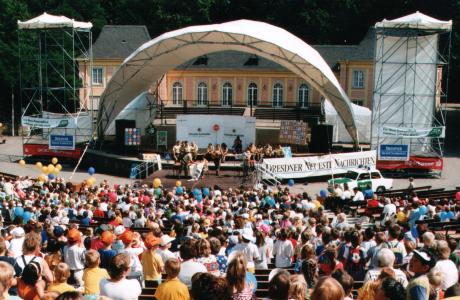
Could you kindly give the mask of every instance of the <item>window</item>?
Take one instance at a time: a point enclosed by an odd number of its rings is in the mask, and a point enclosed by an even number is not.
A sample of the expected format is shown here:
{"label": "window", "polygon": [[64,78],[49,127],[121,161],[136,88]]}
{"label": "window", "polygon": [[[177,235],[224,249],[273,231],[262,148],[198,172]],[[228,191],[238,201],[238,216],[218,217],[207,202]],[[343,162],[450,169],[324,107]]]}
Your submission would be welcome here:
{"label": "window", "polygon": [[257,106],[258,98],[258,88],[256,84],[254,83],[250,83],[248,87],[248,105],[251,106]]}
{"label": "window", "polygon": [[353,73],[352,84],[352,88],[359,89],[363,89],[364,87],[364,71],[360,70],[354,70]]}
{"label": "window", "polygon": [[208,91],[207,84],[203,82],[202,82],[198,84],[198,94],[197,105],[207,105],[208,103]]}
{"label": "window", "polygon": [[353,99],[352,102],[353,103],[360,106],[364,106],[364,101],[362,100],[357,99]]}
{"label": "window", "polygon": [[370,174],[368,173],[363,173],[359,176],[358,180],[366,180],[370,179]]}
{"label": "window", "polygon": [[374,179],[380,179],[381,178],[380,173],[376,172],[372,172],[371,174],[371,178]]}
{"label": "window", "polygon": [[282,107],[283,105],[283,87],[280,83],[276,83],[273,87],[273,107]]}
{"label": "window", "polygon": [[298,98],[299,106],[304,108],[309,106],[309,89],[307,85],[306,84],[302,84],[299,86],[298,93]]}
{"label": "window", "polygon": [[173,85],[172,92],[173,104],[176,105],[182,105],[183,100],[182,99],[182,84],[179,82],[175,82]]}
{"label": "window", "polygon": [[92,84],[97,85],[103,85],[103,68],[101,67],[93,67],[92,70]]}
{"label": "window", "polygon": [[232,87],[231,83],[227,82],[223,84],[222,91],[222,105],[225,106],[231,106],[232,104]]}
{"label": "window", "polygon": [[100,96],[93,96],[89,98],[89,102],[87,106],[88,110],[98,110],[100,100]]}

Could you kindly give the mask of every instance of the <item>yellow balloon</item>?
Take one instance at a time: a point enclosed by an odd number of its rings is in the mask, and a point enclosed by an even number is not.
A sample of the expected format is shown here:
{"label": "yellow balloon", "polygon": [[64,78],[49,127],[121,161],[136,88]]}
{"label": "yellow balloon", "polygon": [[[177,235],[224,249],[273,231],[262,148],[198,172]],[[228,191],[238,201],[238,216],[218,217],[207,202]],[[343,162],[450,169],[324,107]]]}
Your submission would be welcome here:
{"label": "yellow balloon", "polygon": [[21,166],[25,166],[26,164],[26,163],[22,158],[19,162],[20,167]]}
{"label": "yellow balloon", "polygon": [[92,177],[91,177],[87,179],[87,183],[90,185],[94,185],[96,182],[96,178]]}
{"label": "yellow balloon", "polygon": [[47,166],[43,166],[42,168],[42,172],[46,174],[50,173],[49,172],[48,167]]}
{"label": "yellow balloon", "polygon": [[49,164],[47,168],[48,168],[48,172],[51,173],[55,172],[54,171],[54,166],[51,164]]}
{"label": "yellow balloon", "polygon": [[52,174],[56,175],[61,171],[56,168],[52,168],[54,169],[49,173],[54,173]]}
{"label": "yellow balloon", "polygon": [[58,162],[58,158],[54,157],[53,157],[51,161],[53,165],[57,164]]}
{"label": "yellow balloon", "polygon": [[37,162],[35,165],[38,169],[42,169],[43,166],[41,162]]}
{"label": "yellow balloon", "polygon": [[161,180],[159,178],[155,178],[153,181],[154,188],[157,188],[161,186]]}
{"label": "yellow balloon", "polygon": [[46,181],[47,176],[45,174],[41,174],[38,178],[39,181],[42,182]]}
{"label": "yellow balloon", "polygon": [[62,165],[60,164],[58,164],[54,167],[58,170],[61,171],[62,169]]}
{"label": "yellow balloon", "polygon": [[176,187],[180,187],[182,185],[181,181],[176,181]]}

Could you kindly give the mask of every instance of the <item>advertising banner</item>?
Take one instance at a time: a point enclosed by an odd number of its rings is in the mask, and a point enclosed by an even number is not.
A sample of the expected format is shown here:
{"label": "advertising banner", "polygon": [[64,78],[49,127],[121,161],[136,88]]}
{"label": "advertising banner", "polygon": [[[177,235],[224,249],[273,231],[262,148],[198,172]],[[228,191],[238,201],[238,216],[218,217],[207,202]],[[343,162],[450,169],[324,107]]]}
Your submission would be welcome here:
{"label": "advertising banner", "polygon": [[75,148],[75,139],[73,135],[57,135],[51,134],[49,137],[49,148],[51,149],[70,150],[74,150]]}
{"label": "advertising banner", "polygon": [[376,163],[376,153],[375,149],[370,151],[356,152],[335,154],[319,156],[288,158],[284,158],[264,159],[262,163],[266,169],[272,173],[277,178],[281,179],[302,178],[328,175],[332,173],[343,173],[352,168],[357,168],[361,166],[371,167],[375,167]]}
{"label": "advertising banner", "polygon": [[48,145],[44,144],[24,144],[23,149],[24,155],[39,156],[48,156],[65,157],[70,158],[77,159],[81,156],[82,152],[82,148],[77,148],[73,150],[62,150],[50,149]]}
{"label": "advertising banner", "polygon": [[127,146],[137,146],[141,144],[141,132],[140,128],[125,128],[125,134],[124,145]]}
{"label": "advertising banner", "polygon": [[445,126],[426,128],[401,127],[400,127],[381,126],[381,135],[384,137],[410,138],[422,138],[426,137],[433,138],[445,138]]}
{"label": "advertising banner", "polygon": [[21,121],[23,127],[24,126],[29,126],[35,128],[77,128],[77,126],[76,122],[74,118],[61,117],[53,118],[44,118],[27,116],[23,116]]}
{"label": "advertising banner", "polygon": [[442,171],[443,167],[443,159],[435,157],[424,157],[410,156],[409,161],[383,161],[379,160],[377,163],[377,168],[381,170],[390,170],[411,169],[415,169],[433,171]]}
{"label": "advertising banner", "polygon": [[379,147],[379,160],[405,161],[409,160],[409,145],[399,144],[381,144]]}

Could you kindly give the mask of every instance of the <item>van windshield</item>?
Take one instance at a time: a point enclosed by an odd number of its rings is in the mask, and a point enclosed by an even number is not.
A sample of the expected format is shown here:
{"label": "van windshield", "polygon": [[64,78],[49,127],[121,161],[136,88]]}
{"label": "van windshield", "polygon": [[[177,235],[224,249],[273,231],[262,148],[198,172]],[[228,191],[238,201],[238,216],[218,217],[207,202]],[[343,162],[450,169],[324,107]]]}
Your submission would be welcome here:
{"label": "van windshield", "polygon": [[358,176],[358,173],[353,171],[349,171],[345,174],[345,178],[347,178],[351,179],[356,180]]}

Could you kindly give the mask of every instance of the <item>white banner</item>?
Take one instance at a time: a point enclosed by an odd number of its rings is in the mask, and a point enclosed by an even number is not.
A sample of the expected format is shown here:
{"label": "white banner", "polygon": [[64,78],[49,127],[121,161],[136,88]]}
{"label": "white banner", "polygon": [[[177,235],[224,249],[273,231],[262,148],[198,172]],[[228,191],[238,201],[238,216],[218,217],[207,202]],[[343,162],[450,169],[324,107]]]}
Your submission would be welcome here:
{"label": "white banner", "polygon": [[445,138],[445,126],[426,128],[401,127],[382,126],[381,131],[381,135],[385,137],[411,138],[422,138],[426,137],[435,138]]}
{"label": "white banner", "polygon": [[230,149],[233,145],[234,141],[238,135],[242,142],[243,150],[250,144],[255,142],[255,129],[256,121],[254,117],[250,117],[221,115],[177,115],[176,122],[176,140],[185,140],[197,143],[199,148],[207,148],[209,143],[216,144],[226,143]]}
{"label": "white banner", "polygon": [[375,149],[370,151],[356,152],[307,157],[289,158],[284,158],[264,159],[262,163],[266,169],[272,173],[275,177],[280,179],[303,178],[328,175],[332,173],[343,173],[352,168],[357,168],[360,166],[375,167],[376,163],[376,153]]}
{"label": "white banner", "polygon": [[76,128],[77,126],[76,122],[74,118],[63,117],[49,118],[44,118],[27,116],[23,116],[22,119],[22,126],[29,126],[33,128]]}

